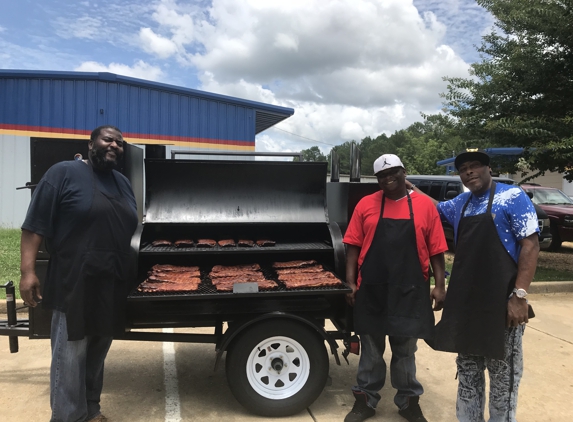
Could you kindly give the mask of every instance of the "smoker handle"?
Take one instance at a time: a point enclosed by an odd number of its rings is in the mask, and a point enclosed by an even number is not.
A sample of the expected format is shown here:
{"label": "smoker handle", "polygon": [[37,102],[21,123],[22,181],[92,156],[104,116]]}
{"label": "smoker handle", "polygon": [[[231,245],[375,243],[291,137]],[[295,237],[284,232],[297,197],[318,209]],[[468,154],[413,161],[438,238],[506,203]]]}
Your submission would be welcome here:
{"label": "smoker handle", "polygon": [[345,247],[342,241],[343,239],[342,233],[338,223],[334,222],[329,222],[328,227],[330,232],[334,253],[335,271],[337,275],[341,278],[345,280],[346,272],[346,256]]}
{"label": "smoker handle", "polygon": [[33,184],[30,182],[26,182],[25,186],[19,187],[16,188],[16,190],[26,189],[30,189],[37,186],[37,184]]}
{"label": "smoker handle", "polygon": [[[15,299],[15,287],[13,281],[9,281],[4,285],[0,287],[5,288],[6,290],[7,316],[7,326],[8,328],[17,326],[17,319]],[[9,345],[11,353],[17,353],[19,349],[18,338],[17,336],[9,336]]]}
{"label": "smoker handle", "polygon": [[281,157],[291,157],[298,158],[298,161],[303,162],[303,157],[302,153],[292,153],[270,152],[231,152],[209,151],[199,151],[177,150],[171,150],[171,159],[174,159],[176,155],[206,155],[229,156],[258,156]]}

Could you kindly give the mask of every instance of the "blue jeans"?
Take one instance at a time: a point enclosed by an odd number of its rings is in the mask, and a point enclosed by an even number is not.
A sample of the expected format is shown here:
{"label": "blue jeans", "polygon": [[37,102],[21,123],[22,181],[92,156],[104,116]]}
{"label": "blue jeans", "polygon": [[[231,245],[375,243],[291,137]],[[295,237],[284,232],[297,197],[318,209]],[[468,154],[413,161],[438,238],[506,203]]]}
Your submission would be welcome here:
{"label": "blue jeans", "polygon": [[51,342],[52,356],[50,376],[50,402],[52,411],[51,422],[82,422],[97,416],[100,412],[100,397],[103,385],[104,361],[112,341],[112,337],[87,336],[83,340],[75,341],[68,341],[66,315],[58,311],[53,311],[51,330]]}
{"label": "blue jeans", "polygon": [[[404,337],[388,336],[392,352],[390,368],[392,386],[397,390],[394,400],[399,409],[406,409],[409,397],[420,396],[423,392],[423,388],[416,378],[415,352],[417,351],[417,339]],[[352,388],[354,393],[363,393],[367,395],[367,399],[369,407],[376,408],[381,396],[377,393],[384,387],[386,375],[386,364],[383,357],[385,349],[385,335],[364,335],[360,335],[361,343],[361,351],[357,377],[357,385]]]}
{"label": "blue jeans", "polygon": [[485,405],[485,368],[488,370],[490,382],[489,405],[490,422],[515,422],[519,384],[523,373],[523,363],[522,340],[525,326],[507,328],[505,335],[505,355],[503,360],[490,359],[480,356],[459,354],[456,360],[459,380],[456,408],[456,414],[459,421],[464,422],[483,422]]}

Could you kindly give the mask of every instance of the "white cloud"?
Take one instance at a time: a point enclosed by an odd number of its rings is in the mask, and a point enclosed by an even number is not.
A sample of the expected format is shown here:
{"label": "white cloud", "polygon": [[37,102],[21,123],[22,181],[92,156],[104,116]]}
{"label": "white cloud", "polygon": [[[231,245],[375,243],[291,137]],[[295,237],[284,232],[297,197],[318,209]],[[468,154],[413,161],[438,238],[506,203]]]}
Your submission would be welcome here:
{"label": "white cloud", "polygon": [[[186,9],[174,0],[163,0],[157,7],[153,17],[158,26],[152,30],[154,34],[171,42],[168,52],[197,68],[203,90],[295,108],[295,115],[282,123],[280,127],[306,137],[333,144],[394,131],[421,119],[420,112],[435,113],[440,107],[439,93],[446,89],[442,76],[467,76],[468,64],[450,47],[443,43],[447,28],[431,9],[419,12],[410,0],[341,0],[331,1],[313,0],[288,2],[213,0],[210,9]],[[160,57],[166,49],[153,49],[151,36],[143,49]],[[256,140],[269,149],[278,147],[260,135]]]}
{"label": "white cloud", "polygon": [[171,40],[160,35],[156,34],[149,28],[142,28],[140,31],[139,36],[144,50],[149,53],[154,54],[160,58],[164,59],[173,55],[177,52],[178,49],[176,44]]}
{"label": "white cloud", "polygon": [[117,63],[112,63],[108,65],[93,61],[84,62],[79,66],[74,69],[75,71],[94,72],[109,72],[125,76],[150,80],[161,81],[163,76],[163,71],[159,68],[139,60],[133,66]]}
{"label": "white cloud", "polygon": [[[107,0],[71,2],[63,9],[53,7],[55,0],[47,0],[38,4],[51,26],[32,25],[31,21],[21,27],[34,29],[14,36],[31,40],[28,46],[9,43],[5,30],[0,37],[0,67],[39,68],[63,70],[107,71],[135,77],[172,83],[295,109],[295,115],[257,137],[257,148],[303,149],[318,144],[321,148],[349,140],[393,132],[421,119],[420,112],[435,113],[441,107],[439,93],[447,90],[442,76],[468,76],[468,53],[486,28],[491,28],[492,17],[472,0],[292,0],[285,2],[262,0],[159,0],[143,3],[139,0]],[[284,133],[280,128],[317,142]]]}

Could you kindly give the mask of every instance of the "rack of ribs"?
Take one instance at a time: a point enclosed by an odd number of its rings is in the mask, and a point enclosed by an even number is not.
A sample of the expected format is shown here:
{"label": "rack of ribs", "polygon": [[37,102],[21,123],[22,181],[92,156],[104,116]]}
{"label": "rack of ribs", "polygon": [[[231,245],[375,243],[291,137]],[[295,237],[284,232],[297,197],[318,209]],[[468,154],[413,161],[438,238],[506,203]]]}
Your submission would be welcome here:
{"label": "rack of ribs", "polygon": [[313,266],[317,264],[317,261],[313,260],[293,260],[295,261],[281,262],[274,262],[272,265],[273,269],[277,269],[297,268],[301,268]]}
{"label": "rack of ribs", "polygon": [[200,272],[199,267],[195,266],[180,266],[161,264],[155,264],[148,273],[148,278],[138,286],[138,290],[142,292],[164,292],[187,291],[196,291],[201,283]]}

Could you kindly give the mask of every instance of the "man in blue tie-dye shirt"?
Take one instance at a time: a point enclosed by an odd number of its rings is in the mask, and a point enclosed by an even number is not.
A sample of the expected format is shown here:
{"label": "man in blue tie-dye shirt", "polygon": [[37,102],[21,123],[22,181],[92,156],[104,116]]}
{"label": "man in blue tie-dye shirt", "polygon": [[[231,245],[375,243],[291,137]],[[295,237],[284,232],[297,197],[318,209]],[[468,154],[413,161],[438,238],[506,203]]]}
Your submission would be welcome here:
{"label": "man in blue tie-dye shirt", "polygon": [[455,227],[456,253],[441,320],[436,327],[436,337],[432,347],[438,350],[459,353],[456,360],[459,380],[456,414],[460,421],[483,421],[485,405],[485,368],[489,371],[490,382],[489,405],[490,421],[515,421],[518,389],[523,370],[522,337],[528,318],[527,290],[534,276],[539,250],[537,217],[532,203],[520,187],[496,183],[492,180],[489,156],[482,151],[468,150],[455,157],[455,165],[463,183],[470,190],[451,200],[436,204],[441,217]]}

